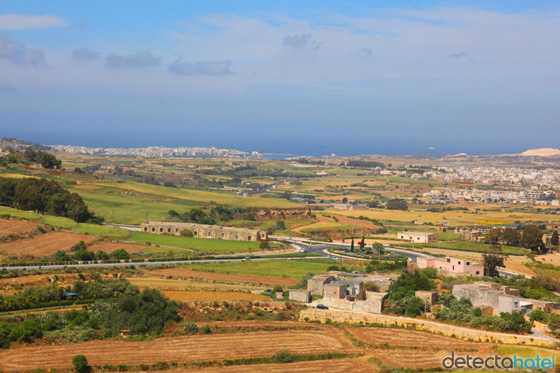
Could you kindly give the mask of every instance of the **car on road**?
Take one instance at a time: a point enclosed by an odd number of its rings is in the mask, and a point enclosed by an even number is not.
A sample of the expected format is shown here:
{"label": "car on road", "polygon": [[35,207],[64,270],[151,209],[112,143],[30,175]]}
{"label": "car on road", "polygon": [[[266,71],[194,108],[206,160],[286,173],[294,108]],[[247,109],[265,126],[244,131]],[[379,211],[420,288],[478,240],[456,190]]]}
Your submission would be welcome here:
{"label": "car on road", "polygon": [[329,308],[326,306],[322,304],[319,304],[315,307],[318,309],[328,310]]}

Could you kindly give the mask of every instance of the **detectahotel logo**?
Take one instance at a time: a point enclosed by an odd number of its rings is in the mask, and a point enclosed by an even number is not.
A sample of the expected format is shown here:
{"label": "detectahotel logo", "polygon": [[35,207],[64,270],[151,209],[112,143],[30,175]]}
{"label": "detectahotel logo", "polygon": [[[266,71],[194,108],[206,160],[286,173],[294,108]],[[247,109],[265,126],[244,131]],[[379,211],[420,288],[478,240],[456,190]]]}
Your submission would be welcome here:
{"label": "detectahotel logo", "polygon": [[437,356],[442,362],[442,366],[446,369],[525,369],[551,369],[555,367],[554,355],[550,358],[542,358],[538,355],[533,358],[521,358],[514,355],[510,357],[503,357],[496,355],[483,357],[479,356],[464,355],[460,356],[451,351],[451,355],[449,355],[445,352],[440,352]]}

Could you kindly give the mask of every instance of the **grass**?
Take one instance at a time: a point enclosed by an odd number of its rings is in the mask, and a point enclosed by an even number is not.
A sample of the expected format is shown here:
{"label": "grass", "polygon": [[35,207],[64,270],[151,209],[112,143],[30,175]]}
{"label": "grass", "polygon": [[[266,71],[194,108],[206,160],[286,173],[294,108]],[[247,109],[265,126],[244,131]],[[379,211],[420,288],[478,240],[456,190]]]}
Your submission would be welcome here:
{"label": "grass", "polygon": [[252,241],[242,241],[220,240],[197,238],[190,238],[178,236],[152,234],[143,232],[133,232],[129,240],[134,242],[143,243],[149,242],[154,245],[168,246],[186,249],[191,249],[216,254],[223,254],[254,251],[260,252],[260,242]]}
{"label": "grass", "polygon": [[339,264],[335,260],[321,259],[319,260],[299,260],[285,261],[281,260],[259,261],[236,262],[222,263],[200,263],[184,265],[184,267],[192,270],[208,272],[214,272],[232,274],[242,274],[264,276],[281,277],[299,279],[310,273],[321,273],[326,272],[327,268],[334,264]]}

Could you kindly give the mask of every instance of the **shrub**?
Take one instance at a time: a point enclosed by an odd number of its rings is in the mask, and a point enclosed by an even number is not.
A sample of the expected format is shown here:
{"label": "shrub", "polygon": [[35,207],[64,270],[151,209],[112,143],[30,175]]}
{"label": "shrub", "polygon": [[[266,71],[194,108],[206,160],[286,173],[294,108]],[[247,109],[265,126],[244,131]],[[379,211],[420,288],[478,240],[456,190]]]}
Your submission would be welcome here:
{"label": "shrub", "polygon": [[37,228],[37,231],[41,233],[45,233],[47,232],[44,227],[39,225]]}
{"label": "shrub", "polygon": [[212,331],[209,325],[205,325],[204,327],[203,325],[202,332],[204,334],[211,334],[212,332]]}
{"label": "shrub", "polygon": [[185,229],[180,231],[180,235],[183,237],[194,237],[194,235],[192,231],[193,230]]}
{"label": "shrub", "polygon": [[121,248],[116,250],[111,253],[111,256],[115,258],[116,259],[121,259],[123,260],[130,259],[130,257],[129,253],[125,250]]}
{"label": "shrub", "polygon": [[294,361],[294,356],[287,350],[278,350],[273,357],[274,362],[277,363],[290,363]]}
{"label": "shrub", "polygon": [[186,324],[183,330],[188,334],[194,335],[192,334],[198,334],[199,329],[196,323],[191,322],[191,323]]}
{"label": "shrub", "polygon": [[76,355],[72,360],[74,368],[79,372],[81,373],[89,371],[89,367],[87,359],[84,355]]}
{"label": "shrub", "polygon": [[166,362],[159,362],[157,363],[152,365],[150,370],[158,371],[161,370],[167,370],[170,368],[168,363]]}
{"label": "shrub", "polygon": [[544,322],[544,323],[548,322],[548,316],[544,311],[540,310],[535,310],[530,313],[530,320],[533,321]]}

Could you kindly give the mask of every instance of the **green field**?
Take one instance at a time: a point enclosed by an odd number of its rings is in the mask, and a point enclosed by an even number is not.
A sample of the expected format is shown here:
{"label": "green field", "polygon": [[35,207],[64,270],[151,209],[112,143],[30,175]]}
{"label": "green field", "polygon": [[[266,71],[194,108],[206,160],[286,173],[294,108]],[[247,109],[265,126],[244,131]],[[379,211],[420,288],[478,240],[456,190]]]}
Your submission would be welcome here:
{"label": "green field", "polygon": [[167,246],[180,248],[215,254],[224,254],[244,252],[248,252],[252,251],[256,253],[260,253],[260,242],[252,241],[217,240],[200,238],[191,238],[178,236],[153,234],[141,232],[133,232],[131,236],[128,240],[133,242],[144,243],[148,242],[154,245]]}
{"label": "green field", "polygon": [[169,210],[174,210],[181,213],[195,206],[211,203],[248,208],[285,208],[302,207],[297,204],[286,200],[274,198],[244,197],[231,193],[222,192],[193,190],[178,188],[172,188],[129,182],[123,183],[98,183],[69,187],[69,191],[78,193],[95,213],[105,218],[107,222],[129,224],[138,224],[146,220],[146,215],[152,220],[163,220]]}
{"label": "green field", "polygon": [[292,260],[288,261],[280,260],[256,261],[219,263],[201,263],[184,265],[184,267],[192,270],[208,272],[215,272],[233,274],[241,274],[280,277],[299,279],[311,272],[315,274],[326,272],[328,266],[340,264],[334,260],[328,259],[321,259],[319,263],[313,261],[303,260]]}
{"label": "green field", "polygon": [[48,215],[44,215],[33,212],[13,209],[4,207],[0,207],[0,214],[8,214],[12,216],[50,225],[56,228],[67,229],[75,232],[96,235],[103,237],[126,238],[130,235],[129,231],[121,228],[99,225],[83,223],[79,223],[67,218]]}

